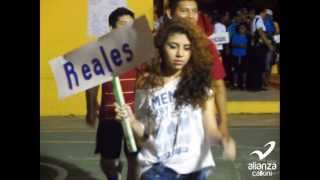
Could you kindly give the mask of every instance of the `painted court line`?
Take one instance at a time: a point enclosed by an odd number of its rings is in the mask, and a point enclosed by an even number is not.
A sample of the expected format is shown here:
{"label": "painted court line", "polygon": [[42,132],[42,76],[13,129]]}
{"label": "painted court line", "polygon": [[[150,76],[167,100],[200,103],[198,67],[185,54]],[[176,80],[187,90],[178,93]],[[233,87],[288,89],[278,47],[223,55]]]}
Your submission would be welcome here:
{"label": "painted court line", "polygon": [[44,130],[40,131],[40,133],[96,133],[96,131],[94,130]]}
{"label": "painted court line", "polygon": [[[262,146],[260,147],[246,146],[241,145],[237,145],[235,146],[239,149],[243,149],[258,150],[263,150],[266,148]],[[274,151],[278,151],[281,149],[277,148],[274,148],[273,152]]]}
{"label": "painted court line", "polygon": [[55,170],[58,174],[55,178],[54,180],[65,180],[68,175],[68,171],[65,169],[59,166],[52,164],[40,162],[40,165],[46,166],[51,168]]}
{"label": "painted court line", "polygon": [[41,144],[95,144],[95,141],[73,141],[57,140],[49,140],[47,141],[40,141]]}
{"label": "painted court line", "polygon": [[241,180],[241,178],[240,167],[239,169],[235,163],[232,163],[234,167],[236,174],[237,180]]}
{"label": "painted court line", "polygon": [[230,127],[231,130],[236,129],[238,130],[239,129],[255,130],[259,129],[260,131],[260,129],[267,130],[279,130],[280,132],[280,127],[269,127],[259,126],[253,125],[249,127],[245,126],[247,127],[235,126]]}
{"label": "painted court line", "polygon": [[81,161],[87,161],[89,160],[92,161],[90,160],[97,161],[101,159],[97,157],[87,157],[83,158],[79,157],[68,156],[68,159],[72,160]]}
{"label": "painted court line", "polygon": [[[60,128],[55,128],[57,129],[40,130],[40,133],[96,133],[96,130],[82,130],[76,129]],[[265,130],[277,130],[280,128],[278,127],[257,127],[257,128]],[[256,130],[256,128],[254,127],[232,127],[229,129],[243,129]]]}

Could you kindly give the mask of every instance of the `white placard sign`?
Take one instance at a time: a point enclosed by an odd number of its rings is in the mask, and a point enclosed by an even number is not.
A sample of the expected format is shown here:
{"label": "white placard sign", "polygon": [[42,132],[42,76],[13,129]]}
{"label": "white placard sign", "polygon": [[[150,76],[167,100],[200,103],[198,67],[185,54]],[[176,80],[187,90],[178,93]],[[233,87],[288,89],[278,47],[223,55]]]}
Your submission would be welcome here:
{"label": "white placard sign", "polygon": [[230,42],[229,33],[227,32],[221,32],[219,33],[214,33],[210,36],[209,37],[210,40],[214,42],[214,43],[218,45],[222,44],[226,44]]}
{"label": "white placard sign", "polygon": [[98,39],[97,41],[87,44],[64,55],[53,59],[49,62],[55,78],[58,90],[59,98],[63,98],[85,90],[111,80],[113,76],[123,73],[152,58],[154,54],[154,48],[153,37],[146,18],[147,17],[143,16],[137,19],[132,25],[128,25],[114,30]]}
{"label": "white placard sign", "polygon": [[275,42],[275,43],[279,44],[280,42],[280,34],[276,34],[278,35],[274,35],[273,38]]}

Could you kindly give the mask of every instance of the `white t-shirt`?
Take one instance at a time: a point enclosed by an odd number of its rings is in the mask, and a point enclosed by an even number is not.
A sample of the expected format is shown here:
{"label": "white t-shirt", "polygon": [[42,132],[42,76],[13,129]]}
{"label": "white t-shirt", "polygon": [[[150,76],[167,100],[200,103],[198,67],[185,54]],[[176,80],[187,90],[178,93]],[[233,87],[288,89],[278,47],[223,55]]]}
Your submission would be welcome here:
{"label": "white t-shirt", "polygon": [[256,15],[252,22],[251,27],[251,33],[254,34],[257,29],[263,29],[261,30],[266,31],[266,28],[263,21],[262,17],[260,15]]}
{"label": "white t-shirt", "polygon": [[[227,32],[226,27],[225,25],[219,22],[217,23],[215,23],[214,28],[214,33],[216,33]],[[218,50],[223,50],[223,45],[222,44],[218,44],[216,45]]]}
{"label": "white t-shirt", "polygon": [[135,108],[137,119],[144,124],[145,128],[149,131],[150,139],[138,153],[138,159],[140,166],[140,175],[147,170],[152,167],[153,164],[161,162],[167,167],[172,169],[179,174],[186,174],[194,172],[204,168],[215,166],[211,151],[211,145],[205,137],[202,114],[202,110],[199,108],[194,108],[190,105],[182,107],[177,112],[175,109],[175,102],[173,95],[177,87],[179,80],[177,79],[169,82],[161,88],[145,90],[147,89],[136,89]]}

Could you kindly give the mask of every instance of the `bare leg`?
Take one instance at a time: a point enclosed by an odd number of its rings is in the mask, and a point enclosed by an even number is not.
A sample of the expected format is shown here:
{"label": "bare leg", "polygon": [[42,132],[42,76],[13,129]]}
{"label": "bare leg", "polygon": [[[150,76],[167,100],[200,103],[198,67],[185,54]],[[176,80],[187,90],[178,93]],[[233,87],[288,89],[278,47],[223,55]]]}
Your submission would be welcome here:
{"label": "bare leg", "polygon": [[242,77],[241,76],[242,80],[242,88],[245,89],[246,89],[246,83],[247,85],[246,78],[246,73],[244,73],[241,75]]}
{"label": "bare leg", "polygon": [[122,169],[120,164],[118,160],[116,159],[106,159],[102,157],[101,157],[100,161],[100,165],[102,170],[106,176],[107,178],[107,180],[121,180],[121,169]]}
{"label": "bare leg", "polygon": [[233,85],[232,83],[233,88],[237,88],[239,86],[238,81],[239,83],[238,73],[236,72],[234,72],[233,77]]}
{"label": "bare leg", "polygon": [[127,156],[128,164],[128,169],[127,176],[127,180],[138,180],[138,163],[136,157],[136,155],[129,155]]}

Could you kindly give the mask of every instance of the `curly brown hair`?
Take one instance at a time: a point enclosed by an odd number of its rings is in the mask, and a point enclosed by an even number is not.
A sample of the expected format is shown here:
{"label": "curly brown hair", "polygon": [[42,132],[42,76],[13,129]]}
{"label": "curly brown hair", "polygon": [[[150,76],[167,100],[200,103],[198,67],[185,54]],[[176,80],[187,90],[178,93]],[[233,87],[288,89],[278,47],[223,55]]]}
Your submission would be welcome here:
{"label": "curly brown hair", "polygon": [[205,34],[196,26],[187,20],[180,18],[174,18],[164,23],[160,28],[159,31],[155,37],[155,46],[158,50],[156,56],[150,61],[143,65],[142,71],[138,74],[137,83],[137,88],[151,88],[160,87],[164,85],[162,72],[165,64],[162,60],[164,57],[164,46],[168,38],[175,33],[185,34],[191,43],[191,55],[190,59],[181,72],[181,79],[175,92],[174,97],[176,100],[176,108],[190,104],[195,108],[197,105],[202,106],[205,101],[208,97],[208,89],[211,89],[212,80],[210,72],[213,64],[213,59],[210,51],[208,47],[209,45],[209,41]]}

